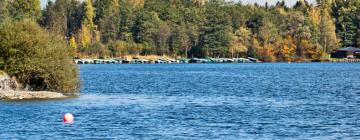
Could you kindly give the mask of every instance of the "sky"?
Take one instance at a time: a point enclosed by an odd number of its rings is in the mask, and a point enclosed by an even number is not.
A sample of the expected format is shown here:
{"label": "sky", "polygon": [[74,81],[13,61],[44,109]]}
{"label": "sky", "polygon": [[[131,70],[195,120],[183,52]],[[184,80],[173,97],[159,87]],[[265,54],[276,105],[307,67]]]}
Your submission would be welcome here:
{"label": "sky", "polygon": [[[241,0],[240,1],[241,1],[244,3],[242,4],[247,4],[251,3],[249,4],[257,3],[261,5],[263,5],[267,2],[271,5],[275,4],[275,3],[280,0]],[[285,0],[286,4],[291,6],[295,4],[297,0]],[[46,7],[44,6],[46,5],[48,0],[41,0],[42,7]],[[314,3],[317,0],[308,0],[308,2]],[[233,0],[236,2],[238,2],[240,0]]]}

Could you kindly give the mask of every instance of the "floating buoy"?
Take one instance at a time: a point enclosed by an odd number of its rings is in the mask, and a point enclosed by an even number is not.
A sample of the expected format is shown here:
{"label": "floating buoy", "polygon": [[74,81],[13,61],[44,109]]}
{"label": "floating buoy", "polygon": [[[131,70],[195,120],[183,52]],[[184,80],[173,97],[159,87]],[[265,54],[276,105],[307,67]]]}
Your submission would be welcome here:
{"label": "floating buoy", "polygon": [[70,113],[66,113],[63,117],[63,122],[66,124],[70,124],[74,123],[74,116]]}

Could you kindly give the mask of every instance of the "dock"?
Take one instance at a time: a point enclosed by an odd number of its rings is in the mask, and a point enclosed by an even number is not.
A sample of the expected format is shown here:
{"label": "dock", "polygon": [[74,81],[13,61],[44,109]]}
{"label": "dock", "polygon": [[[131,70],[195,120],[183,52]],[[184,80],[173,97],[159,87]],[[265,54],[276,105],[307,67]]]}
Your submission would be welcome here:
{"label": "dock", "polygon": [[257,63],[262,62],[255,58],[247,57],[249,58],[190,58],[192,59],[184,58],[173,59],[169,58],[148,59],[143,59],[137,58],[133,59],[123,58],[100,59],[74,59],[73,63],[78,64],[178,64],[195,63],[199,64],[220,63]]}

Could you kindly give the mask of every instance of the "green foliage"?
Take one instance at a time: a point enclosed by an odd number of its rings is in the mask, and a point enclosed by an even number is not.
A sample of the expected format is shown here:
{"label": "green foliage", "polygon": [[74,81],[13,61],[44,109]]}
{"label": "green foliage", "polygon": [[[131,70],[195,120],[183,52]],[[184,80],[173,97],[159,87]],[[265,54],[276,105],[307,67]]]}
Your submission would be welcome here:
{"label": "green foliage", "polygon": [[6,0],[0,0],[0,25],[7,19],[9,15],[8,16],[7,4],[8,6],[8,1]]}
{"label": "green foliage", "polygon": [[95,22],[98,26],[101,34],[100,39],[103,43],[108,43],[112,41],[117,39],[117,34],[118,36],[119,28],[122,26],[119,26],[119,20],[120,12],[119,1],[117,0],[96,0],[94,5],[95,9],[95,14],[96,14],[95,18]]}
{"label": "green foliage", "polygon": [[70,49],[63,40],[58,39],[62,37],[47,33],[39,26],[31,20],[21,20],[16,22],[8,22],[0,27],[0,57],[3,62],[3,68],[9,75],[17,77],[20,83],[30,85],[35,90],[47,90],[68,93],[72,93],[77,91],[79,86],[77,67],[72,63]]}
{"label": "green foliage", "polygon": [[359,26],[358,22],[358,18],[360,9],[360,2],[356,0],[350,0],[346,1],[337,1],[337,2],[333,4],[332,11],[333,9],[333,15],[336,19],[336,24],[337,28],[336,30],[338,34],[338,35],[341,39],[341,43],[345,46],[357,46],[357,36],[359,36],[358,31]]}
{"label": "green foliage", "polygon": [[231,37],[229,33],[231,33],[230,19],[227,15],[219,5],[211,4],[206,7],[205,18],[205,22],[200,32],[201,32],[200,39],[200,44],[202,51],[205,55],[201,57],[217,57],[224,56],[227,52],[231,42]]}
{"label": "green foliage", "polygon": [[16,20],[20,20],[26,18],[37,19],[40,17],[41,13],[40,0],[9,0],[9,2],[8,9],[11,17]]}
{"label": "green foliage", "polygon": [[48,30],[57,34],[66,36],[67,37],[75,35],[79,30],[81,26],[82,19],[81,18],[83,13],[81,7],[80,2],[79,2],[75,0],[57,0],[55,3],[51,1],[50,0],[42,13],[42,16],[39,23],[42,26]]}

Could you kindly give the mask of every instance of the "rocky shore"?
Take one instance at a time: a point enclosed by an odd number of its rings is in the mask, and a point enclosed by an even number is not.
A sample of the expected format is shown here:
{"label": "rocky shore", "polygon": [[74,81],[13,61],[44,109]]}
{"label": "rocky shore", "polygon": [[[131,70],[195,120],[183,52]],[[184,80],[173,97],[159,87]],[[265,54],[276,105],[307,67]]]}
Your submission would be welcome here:
{"label": "rocky shore", "polygon": [[26,89],[28,88],[21,88],[14,78],[10,78],[6,73],[0,71],[0,100],[36,100],[55,99],[60,99],[69,98],[73,96],[68,96],[64,94],[55,92],[43,91],[31,91]]}
{"label": "rocky shore", "polygon": [[52,92],[44,91],[22,91],[8,90],[6,91],[0,91],[0,100],[36,100],[53,99],[63,99],[68,98],[71,96],[67,96],[61,93]]}

